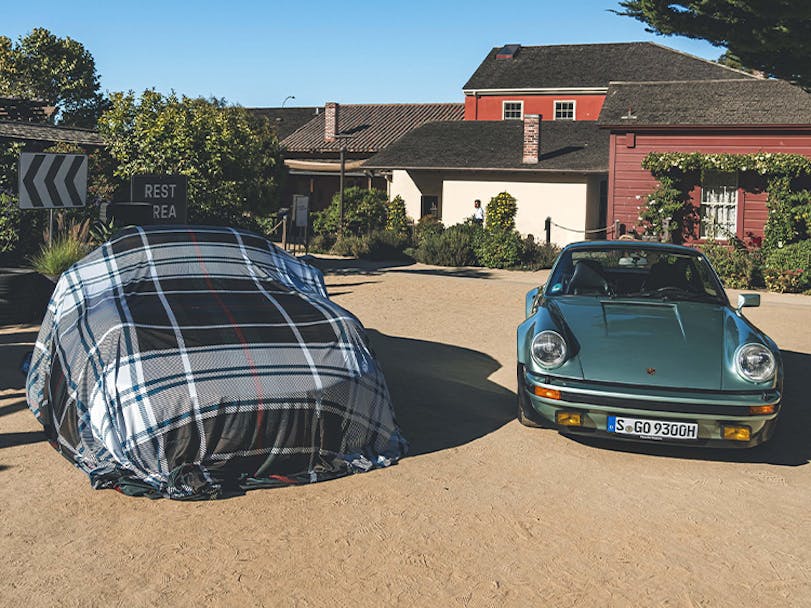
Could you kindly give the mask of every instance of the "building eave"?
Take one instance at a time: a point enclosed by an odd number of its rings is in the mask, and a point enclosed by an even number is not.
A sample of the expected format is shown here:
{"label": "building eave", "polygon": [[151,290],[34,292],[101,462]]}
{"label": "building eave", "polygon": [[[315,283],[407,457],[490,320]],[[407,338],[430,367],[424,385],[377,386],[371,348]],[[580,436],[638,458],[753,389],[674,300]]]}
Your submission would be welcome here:
{"label": "building eave", "polygon": [[400,170],[449,171],[472,172],[503,172],[526,173],[557,173],[580,174],[608,174],[608,168],[602,169],[558,169],[531,167],[523,168],[485,167],[464,167],[442,166],[366,166],[365,169],[376,170]]}
{"label": "building eave", "polygon": [[642,123],[638,124],[627,122],[626,123],[606,124],[599,124],[600,128],[613,130],[632,131],[637,132],[641,130],[652,131],[672,131],[676,130],[707,131],[724,131],[728,130],[743,131],[748,131],[757,130],[811,132],[811,124],[795,125],[767,124],[714,124],[710,125],[704,124],[649,124]]}
{"label": "building eave", "polygon": [[486,89],[463,89],[463,93],[467,96],[489,96],[512,95],[526,95],[530,94],[541,95],[555,95],[559,94],[574,95],[603,95],[607,93],[607,87],[564,87],[562,88],[508,88]]}

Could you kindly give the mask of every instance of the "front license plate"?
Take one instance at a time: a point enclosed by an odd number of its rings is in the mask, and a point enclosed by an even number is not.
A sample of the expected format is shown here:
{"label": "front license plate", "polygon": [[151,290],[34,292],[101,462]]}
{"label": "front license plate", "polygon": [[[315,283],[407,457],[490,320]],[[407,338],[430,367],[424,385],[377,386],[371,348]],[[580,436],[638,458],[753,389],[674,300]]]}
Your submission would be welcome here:
{"label": "front license plate", "polygon": [[643,438],[659,440],[666,439],[694,440],[698,438],[698,423],[641,419],[613,416],[608,416],[607,431],[613,433],[636,436]]}

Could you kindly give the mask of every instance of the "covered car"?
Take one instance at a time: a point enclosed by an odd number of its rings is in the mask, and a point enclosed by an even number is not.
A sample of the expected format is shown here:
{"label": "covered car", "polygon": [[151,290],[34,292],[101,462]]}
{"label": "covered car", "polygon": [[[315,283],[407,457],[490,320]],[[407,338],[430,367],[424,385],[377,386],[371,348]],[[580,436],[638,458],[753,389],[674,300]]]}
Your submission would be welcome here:
{"label": "covered car", "polygon": [[654,441],[690,445],[750,447],[770,439],[780,410],[783,375],[779,347],[742,314],[743,307],[759,305],[759,294],[741,294],[736,308],[732,308],[719,278],[702,252],[683,246],[631,241],[577,243],[567,246],[560,254],[545,285],[527,293],[526,319],[518,328],[518,418],[528,426],[548,425],[570,434],[649,442]]}
{"label": "covered car", "polygon": [[225,228],[164,226],[125,229],[73,266],[58,280],[36,343],[27,378],[27,402],[54,447],[89,476],[94,488],[115,488],[126,493],[182,499],[214,497],[250,488],[314,482],[391,464],[404,455],[407,446],[398,428],[384,376],[370,349],[363,326],[355,316],[328,299],[322,273],[251,232]]}

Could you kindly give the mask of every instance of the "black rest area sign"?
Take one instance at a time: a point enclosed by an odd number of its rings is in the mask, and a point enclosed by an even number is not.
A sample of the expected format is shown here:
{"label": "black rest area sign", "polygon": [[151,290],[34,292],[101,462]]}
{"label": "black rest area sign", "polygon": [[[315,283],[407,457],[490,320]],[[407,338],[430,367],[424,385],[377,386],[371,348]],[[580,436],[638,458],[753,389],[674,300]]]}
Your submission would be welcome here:
{"label": "black rest area sign", "polygon": [[131,202],[136,203],[142,203],[150,206],[150,219],[152,224],[187,224],[187,177],[182,175],[134,175],[131,179]]}

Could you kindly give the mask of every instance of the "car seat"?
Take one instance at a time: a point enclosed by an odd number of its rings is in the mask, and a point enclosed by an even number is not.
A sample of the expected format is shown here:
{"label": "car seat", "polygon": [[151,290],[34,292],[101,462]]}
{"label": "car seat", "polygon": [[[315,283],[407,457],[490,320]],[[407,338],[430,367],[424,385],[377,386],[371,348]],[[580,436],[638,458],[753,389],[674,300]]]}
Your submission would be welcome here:
{"label": "car seat", "polygon": [[575,265],[574,271],[569,282],[567,293],[571,295],[607,295],[610,291],[608,281],[604,276],[602,267],[599,263],[592,260],[580,260]]}

